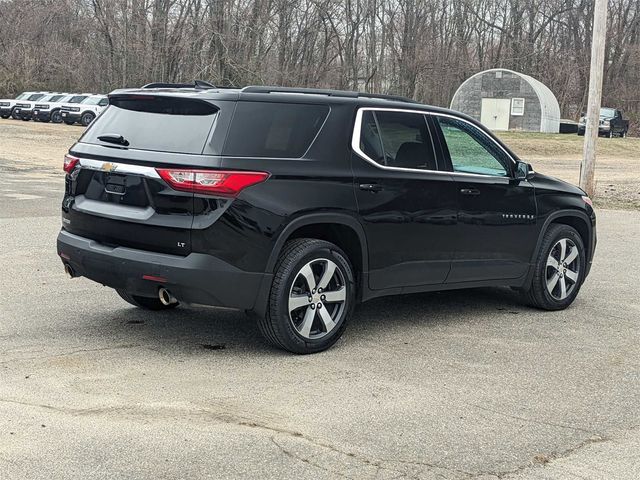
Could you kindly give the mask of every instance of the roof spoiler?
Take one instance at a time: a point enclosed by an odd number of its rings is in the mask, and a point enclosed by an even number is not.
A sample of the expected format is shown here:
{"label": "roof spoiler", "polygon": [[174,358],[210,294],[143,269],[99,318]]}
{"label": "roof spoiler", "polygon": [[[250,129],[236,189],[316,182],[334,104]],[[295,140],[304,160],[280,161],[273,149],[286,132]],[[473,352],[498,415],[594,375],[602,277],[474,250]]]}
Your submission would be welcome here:
{"label": "roof spoiler", "polygon": [[147,84],[141,87],[143,89],[168,88],[191,88],[203,90],[217,88],[216,86],[210,83],[200,80],[194,80],[194,83],[175,83],[155,82]]}

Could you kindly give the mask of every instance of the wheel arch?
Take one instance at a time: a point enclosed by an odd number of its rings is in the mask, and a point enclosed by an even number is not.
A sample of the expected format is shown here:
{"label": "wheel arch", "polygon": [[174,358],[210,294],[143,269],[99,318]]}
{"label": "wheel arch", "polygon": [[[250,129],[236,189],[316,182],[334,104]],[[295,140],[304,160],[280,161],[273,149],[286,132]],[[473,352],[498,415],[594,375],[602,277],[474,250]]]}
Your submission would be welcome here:
{"label": "wheel arch", "polygon": [[532,263],[535,262],[545,233],[551,224],[564,224],[572,227],[578,231],[586,249],[586,259],[592,258],[592,251],[593,245],[591,220],[586,213],[578,210],[561,210],[553,213],[547,218],[539,234],[535,250],[532,257]]}
{"label": "wheel arch", "polygon": [[286,242],[295,238],[316,238],[333,243],[342,249],[347,255],[354,268],[354,273],[361,286],[363,278],[368,273],[368,253],[365,233],[363,228],[357,220],[349,215],[336,213],[319,213],[306,215],[295,219],[284,228],[275,243],[267,263],[266,272],[273,273],[278,258]]}

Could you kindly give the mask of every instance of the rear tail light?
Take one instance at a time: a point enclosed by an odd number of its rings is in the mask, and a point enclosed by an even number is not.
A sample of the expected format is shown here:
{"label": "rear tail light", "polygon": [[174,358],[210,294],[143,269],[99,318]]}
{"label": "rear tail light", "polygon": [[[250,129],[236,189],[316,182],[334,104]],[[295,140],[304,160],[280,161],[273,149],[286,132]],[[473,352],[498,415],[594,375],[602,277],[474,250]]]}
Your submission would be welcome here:
{"label": "rear tail light", "polygon": [[585,203],[593,208],[593,203],[590,197],[588,196],[582,196],[582,198]]}
{"label": "rear tail light", "polygon": [[231,196],[236,196],[239,192],[248,187],[265,181],[270,175],[265,172],[254,172],[210,170],[172,169],[156,169],[161,178],[171,186],[175,190],[214,195]]}
{"label": "rear tail light", "polygon": [[80,160],[76,157],[69,154],[64,155],[64,161],[63,168],[66,173],[71,173]]}

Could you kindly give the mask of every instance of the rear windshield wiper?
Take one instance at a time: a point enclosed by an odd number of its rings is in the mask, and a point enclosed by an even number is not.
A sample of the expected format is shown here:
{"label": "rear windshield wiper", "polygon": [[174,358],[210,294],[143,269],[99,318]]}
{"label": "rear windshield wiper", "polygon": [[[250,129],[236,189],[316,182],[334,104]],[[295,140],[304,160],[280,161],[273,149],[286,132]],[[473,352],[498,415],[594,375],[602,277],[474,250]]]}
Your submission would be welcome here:
{"label": "rear windshield wiper", "polygon": [[116,144],[124,146],[129,146],[129,141],[125,139],[122,135],[116,134],[105,134],[97,136],[98,140],[105,142]]}

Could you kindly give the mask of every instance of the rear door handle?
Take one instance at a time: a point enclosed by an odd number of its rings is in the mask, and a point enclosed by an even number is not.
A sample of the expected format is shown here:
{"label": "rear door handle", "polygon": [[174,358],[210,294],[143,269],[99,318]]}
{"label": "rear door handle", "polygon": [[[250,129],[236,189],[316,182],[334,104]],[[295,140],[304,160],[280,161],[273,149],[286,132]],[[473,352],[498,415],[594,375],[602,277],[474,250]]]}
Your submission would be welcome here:
{"label": "rear door handle", "polygon": [[368,184],[360,184],[359,187],[362,190],[373,192],[378,192],[383,190],[385,188],[379,184],[375,183],[372,183]]}
{"label": "rear door handle", "polygon": [[474,188],[466,189],[468,188],[464,188],[460,190],[460,193],[463,195],[473,196],[480,195],[480,190]]}

